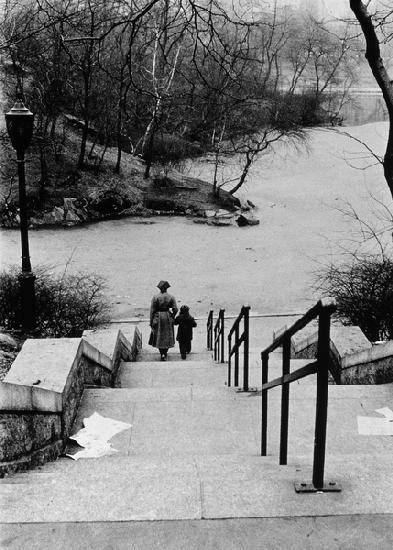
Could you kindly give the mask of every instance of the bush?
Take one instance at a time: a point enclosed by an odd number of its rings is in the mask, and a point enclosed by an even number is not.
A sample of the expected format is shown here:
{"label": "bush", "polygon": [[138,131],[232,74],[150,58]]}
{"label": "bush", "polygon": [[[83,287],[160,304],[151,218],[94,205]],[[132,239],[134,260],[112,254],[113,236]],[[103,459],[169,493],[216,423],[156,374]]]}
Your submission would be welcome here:
{"label": "bush", "polygon": [[[35,270],[36,280],[35,286],[36,300],[36,320],[37,336],[44,337],[80,337],[84,329],[90,329],[108,321],[110,309],[109,303],[104,295],[105,283],[101,277],[86,273],[55,275],[51,273],[49,269],[41,266]],[[9,330],[19,330],[21,325],[21,306],[18,277],[20,270],[14,265],[8,271],[4,270],[0,273],[0,325]]]}
{"label": "bush", "polygon": [[393,339],[393,261],[385,257],[369,257],[365,258],[355,258],[349,263],[338,266],[330,266],[319,274],[318,288],[323,290],[337,299],[337,316],[346,324],[352,324],[360,327],[370,341]]}

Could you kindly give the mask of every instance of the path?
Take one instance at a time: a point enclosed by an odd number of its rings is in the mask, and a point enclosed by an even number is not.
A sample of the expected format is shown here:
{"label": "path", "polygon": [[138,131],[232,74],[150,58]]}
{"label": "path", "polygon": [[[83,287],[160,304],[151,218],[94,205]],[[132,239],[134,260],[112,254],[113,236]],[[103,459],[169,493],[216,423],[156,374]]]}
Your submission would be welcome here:
{"label": "path", "polygon": [[[80,428],[82,418],[96,411],[106,416],[132,423],[132,429],[121,432],[110,441],[119,453],[108,457],[75,461],[65,458],[31,471],[10,476],[1,481],[2,507],[2,548],[25,548],[28,539],[30,548],[204,548],[337,548],[391,548],[393,540],[387,527],[393,513],[393,479],[391,475],[392,438],[359,436],[357,432],[356,415],[375,416],[374,409],[392,405],[392,386],[331,386],[328,429],[327,476],[342,484],[343,492],[317,495],[297,495],[293,487],[294,480],[310,480],[312,462],[315,396],[314,379],[306,379],[291,386],[288,466],[278,466],[277,447],[279,392],[271,391],[268,458],[260,458],[260,397],[254,394],[241,394],[225,386],[226,365],[214,364],[205,349],[202,321],[195,338],[193,354],[184,362],[173,349],[169,362],[162,363],[146,348],[137,363],[123,363],[120,389],[86,389],[74,428]],[[250,383],[257,386],[260,373],[257,359],[258,350],[253,349]],[[272,360],[273,369],[278,368],[279,359]],[[145,341],[148,327],[141,325]]]}

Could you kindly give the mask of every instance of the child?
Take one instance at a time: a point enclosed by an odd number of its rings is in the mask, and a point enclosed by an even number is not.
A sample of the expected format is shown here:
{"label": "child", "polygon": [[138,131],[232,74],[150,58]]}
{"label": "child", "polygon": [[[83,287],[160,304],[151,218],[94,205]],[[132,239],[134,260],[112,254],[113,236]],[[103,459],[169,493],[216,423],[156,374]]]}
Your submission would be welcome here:
{"label": "child", "polygon": [[174,321],[174,325],[178,325],[177,340],[179,342],[179,346],[182,359],[186,359],[186,355],[191,352],[191,343],[193,335],[193,327],[198,326],[195,320],[189,313],[189,307],[186,305],[182,305],[178,316]]}

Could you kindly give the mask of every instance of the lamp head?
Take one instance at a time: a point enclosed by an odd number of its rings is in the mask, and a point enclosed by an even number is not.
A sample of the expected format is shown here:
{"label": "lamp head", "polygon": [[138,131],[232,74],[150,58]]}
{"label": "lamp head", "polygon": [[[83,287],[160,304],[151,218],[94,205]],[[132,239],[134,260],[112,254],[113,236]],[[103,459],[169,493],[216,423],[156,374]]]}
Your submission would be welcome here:
{"label": "lamp head", "polygon": [[7,129],[13,148],[19,153],[23,153],[29,145],[31,141],[33,133],[34,115],[29,109],[24,106],[22,94],[18,94],[17,99],[13,107],[5,115]]}

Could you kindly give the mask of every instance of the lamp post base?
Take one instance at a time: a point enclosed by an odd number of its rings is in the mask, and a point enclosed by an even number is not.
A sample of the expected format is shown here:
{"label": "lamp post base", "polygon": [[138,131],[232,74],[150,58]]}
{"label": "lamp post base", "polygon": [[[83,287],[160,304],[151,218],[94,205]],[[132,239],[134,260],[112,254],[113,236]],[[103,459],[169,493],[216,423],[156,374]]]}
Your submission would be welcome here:
{"label": "lamp post base", "polygon": [[21,304],[21,321],[22,329],[28,331],[32,331],[36,328],[35,294],[35,275],[31,272],[22,272],[18,276],[20,286]]}

